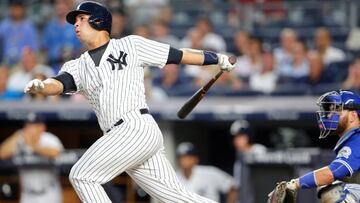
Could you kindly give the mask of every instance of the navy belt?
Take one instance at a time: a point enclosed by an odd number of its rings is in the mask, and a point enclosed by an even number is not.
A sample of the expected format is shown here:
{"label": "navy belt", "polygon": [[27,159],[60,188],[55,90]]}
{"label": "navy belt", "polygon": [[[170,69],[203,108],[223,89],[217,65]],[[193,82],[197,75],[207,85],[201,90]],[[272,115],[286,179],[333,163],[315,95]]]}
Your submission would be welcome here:
{"label": "navy belt", "polygon": [[[125,120],[121,119],[117,121],[111,128],[106,131],[106,133],[110,132],[112,128],[118,126],[124,122],[124,121]],[[139,110],[140,112],[140,114],[149,114],[149,110],[145,108]]]}

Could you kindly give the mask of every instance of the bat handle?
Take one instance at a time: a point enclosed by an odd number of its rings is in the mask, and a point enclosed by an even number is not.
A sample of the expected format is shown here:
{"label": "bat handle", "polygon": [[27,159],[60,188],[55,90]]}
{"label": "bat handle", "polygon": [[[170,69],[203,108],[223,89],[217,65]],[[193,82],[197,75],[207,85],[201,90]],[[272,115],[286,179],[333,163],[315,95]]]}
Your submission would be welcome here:
{"label": "bat handle", "polygon": [[206,85],[202,88],[204,91],[208,91],[209,89],[218,78],[222,75],[224,71],[222,70],[220,70]]}

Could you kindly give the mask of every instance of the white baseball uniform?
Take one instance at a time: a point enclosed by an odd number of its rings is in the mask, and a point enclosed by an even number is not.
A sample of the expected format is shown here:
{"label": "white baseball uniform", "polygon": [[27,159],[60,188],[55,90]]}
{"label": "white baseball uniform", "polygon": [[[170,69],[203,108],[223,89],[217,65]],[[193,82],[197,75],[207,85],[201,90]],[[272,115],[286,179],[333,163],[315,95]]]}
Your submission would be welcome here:
{"label": "white baseball uniform", "polygon": [[177,171],[177,175],[179,179],[185,186],[187,188],[191,191],[215,201],[220,202],[220,195],[221,193],[225,194],[229,192],[232,187],[235,188],[236,184],[234,179],[230,175],[223,171],[215,167],[211,166],[202,166],[198,165],[193,167],[192,172],[190,178],[186,178],[181,170]]}
{"label": "white baseball uniform", "polygon": [[[21,197],[20,203],[46,203],[50,202],[57,203],[62,203],[62,192],[60,183],[56,169],[52,166],[31,166],[23,165],[19,167],[19,175],[22,188]],[[60,150],[63,150],[63,146],[60,140],[54,135],[45,131],[40,137],[39,145],[42,147],[49,147]],[[15,156],[14,154],[14,159],[21,160],[23,157],[31,155],[34,156],[41,156],[35,154],[31,148],[26,144],[24,138],[18,140]]]}
{"label": "white baseball uniform", "polygon": [[[91,51],[86,52],[76,59],[65,63],[60,72],[70,73],[73,78],[78,92],[86,96],[93,107],[104,135],[93,144],[73,167],[70,173],[69,178],[81,200],[85,202],[111,202],[101,185],[109,181],[124,171],[130,175],[147,193],[163,202],[214,202],[187,190],[180,184],[172,167],[165,156],[161,131],[152,116],[146,112],[148,107],[145,100],[144,79],[144,66],[156,66],[161,68],[166,64],[169,52],[169,45],[156,42],[137,36],[129,36],[121,39],[111,39],[108,44]],[[103,53],[99,61],[94,60],[95,52],[101,52],[102,49]]]}

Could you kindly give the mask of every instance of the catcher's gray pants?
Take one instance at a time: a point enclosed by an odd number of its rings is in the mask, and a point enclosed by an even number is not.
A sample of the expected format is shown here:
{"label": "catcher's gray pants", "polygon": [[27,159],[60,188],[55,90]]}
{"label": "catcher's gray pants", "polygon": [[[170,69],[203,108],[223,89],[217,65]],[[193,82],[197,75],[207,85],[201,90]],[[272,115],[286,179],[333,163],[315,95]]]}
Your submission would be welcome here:
{"label": "catcher's gray pants", "polygon": [[348,184],[340,182],[337,182],[337,183],[327,186],[320,190],[321,191],[319,195],[321,198],[321,203],[359,203],[360,201],[360,185],[358,184]]}
{"label": "catcher's gray pants", "polygon": [[164,153],[163,140],[162,135],[158,126],[150,114],[142,115],[137,111],[125,115],[122,124],[115,127],[105,134],[92,145],[72,168],[69,177],[72,184],[82,202],[90,203],[106,203],[111,202],[104,190],[102,185],[125,171],[130,176],[134,179],[137,184],[141,187],[149,194],[162,202],[192,203],[211,203],[215,202],[188,191],[180,184],[172,167],[166,158]]}

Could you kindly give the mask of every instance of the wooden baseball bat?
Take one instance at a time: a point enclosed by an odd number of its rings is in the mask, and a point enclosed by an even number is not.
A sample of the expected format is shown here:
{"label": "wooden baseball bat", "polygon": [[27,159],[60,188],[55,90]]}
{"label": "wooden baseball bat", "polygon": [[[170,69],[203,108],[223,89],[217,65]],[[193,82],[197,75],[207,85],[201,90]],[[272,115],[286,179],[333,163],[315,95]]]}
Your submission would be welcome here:
{"label": "wooden baseball bat", "polygon": [[[222,75],[223,71],[221,70],[211,79],[202,87],[195,93],[191,96],[191,97],[181,108],[178,112],[177,115],[180,119],[184,119],[195,107],[201,100],[205,95],[210,88],[221,75]],[[236,62],[236,58],[235,56],[231,56],[230,58],[229,56],[229,61],[231,64],[235,64]]]}

